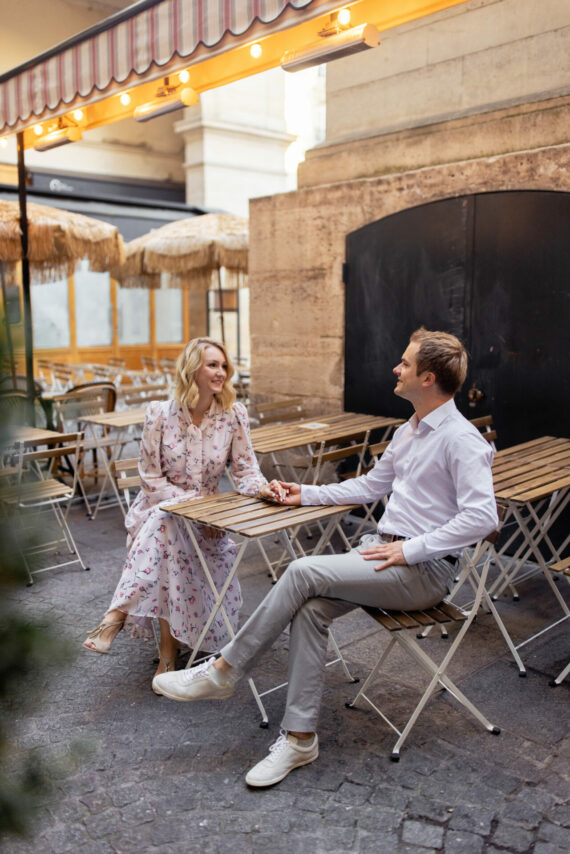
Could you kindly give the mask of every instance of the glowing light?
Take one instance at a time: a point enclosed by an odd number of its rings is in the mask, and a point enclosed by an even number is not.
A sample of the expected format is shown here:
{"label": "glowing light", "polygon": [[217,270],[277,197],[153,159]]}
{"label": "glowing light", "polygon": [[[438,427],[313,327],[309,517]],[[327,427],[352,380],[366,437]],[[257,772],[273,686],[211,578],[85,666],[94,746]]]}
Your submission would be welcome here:
{"label": "glowing light", "polygon": [[131,96],[126,92],[125,92],[120,95],[120,102],[123,106],[127,106],[130,104],[131,100]]}
{"label": "glowing light", "polygon": [[188,82],[190,78],[190,74],[188,70],[184,69],[178,74],[179,80],[183,84]]}
{"label": "glowing light", "polygon": [[73,117],[76,121],[80,121],[83,119],[84,115],[83,111],[80,109],[78,109],[73,111]]}
{"label": "glowing light", "polygon": [[8,141],[6,137],[2,137],[1,139],[0,137],[0,147],[5,148],[7,147],[8,143]]}
{"label": "glowing light", "polygon": [[349,9],[344,8],[339,11],[337,20],[340,26],[348,26],[350,22],[351,18],[351,13]]}
{"label": "glowing light", "polygon": [[43,126],[40,124],[36,124],[33,129],[35,134],[38,136],[42,135],[43,131]]}
{"label": "glowing light", "polygon": [[255,59],[259,58],[262,54],[262,47],[257,42],[250,47],[250,53],[251,57]]}

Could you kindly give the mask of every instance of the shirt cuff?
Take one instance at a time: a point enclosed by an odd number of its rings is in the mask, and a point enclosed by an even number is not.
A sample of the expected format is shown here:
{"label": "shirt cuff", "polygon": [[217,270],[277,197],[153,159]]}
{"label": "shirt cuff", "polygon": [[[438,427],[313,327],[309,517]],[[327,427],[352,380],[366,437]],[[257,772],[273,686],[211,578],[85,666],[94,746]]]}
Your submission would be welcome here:
{"label": "shirt cuff", "polygon": [[402,551],[407,564],[412,565],[422,562],[426,559],[424,546],[422,537],[415,537],[411,539],[404,541],[402,545]]}

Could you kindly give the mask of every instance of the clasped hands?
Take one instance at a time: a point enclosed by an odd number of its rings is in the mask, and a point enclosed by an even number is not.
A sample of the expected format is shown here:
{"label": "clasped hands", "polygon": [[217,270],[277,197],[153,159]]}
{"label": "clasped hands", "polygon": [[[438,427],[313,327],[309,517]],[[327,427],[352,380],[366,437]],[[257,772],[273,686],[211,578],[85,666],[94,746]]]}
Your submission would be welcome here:
{"label": "clasped hands", "polygon": [[[365,561],[383,561],[372,568],[377,572],[385,569],[393,565],[408,565],[403,553],[403,543],[400,539],[390,543],[379,543],[373,547],[358,550]],[[258,492],[258,497],[278,504],[297,506],[301,504],[301,488],[300,484],[272,480]]]}

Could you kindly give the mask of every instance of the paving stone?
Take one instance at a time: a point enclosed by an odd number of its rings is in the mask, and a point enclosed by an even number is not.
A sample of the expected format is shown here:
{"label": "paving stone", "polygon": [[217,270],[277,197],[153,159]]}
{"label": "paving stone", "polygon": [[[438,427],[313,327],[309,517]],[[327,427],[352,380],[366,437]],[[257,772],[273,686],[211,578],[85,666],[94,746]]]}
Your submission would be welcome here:
{"label": "paving stone", "polygon": [[561,804],[555,806],[548,812],[548,816],[553,822],[566,828],[570,828],[570,804]]}
{"label": "paving stone", "polygon": [[533,849],[533,854],[567,854],[568,850],[569,850],[568,846],[560,847],[554,844],[546,842],[542,842],[538,841]]}
{"label": "paving stone", "polygon": [[502,817],[509,821],[517,823],[529,830],[537,828],[542,819],[542,814],[538,811],[531,808],[526,804],[524,804],[519,801],[514,801],[506,805],[502,811]]}
{"label": "paving stone", "polygon": [[540,841],[546,841],[563,847],[567,847],[570,851],[570,834],[567,828],[558,826],[549,822],[543,822],[539,828],[537,836]]}
{"label": "paving stone", "polygon": [[500,821],[493,834],[492,841],[496,846],[501,846],[515,852],[521,852],[525,851],[531,846],[533,839],[533,834],[517,825],[510,822]]}
{"label": "paving stone", "polygon": [[493,819],[495,815],[493,811],[485,808],[481,808],[474,806],[466,806],[460,805],[455,808],[449,822],[449,829],[455,831],[465,831],[481,835],[486,836],[490,833]]}
{"label": "paving stone", "polygon": [[[285,693],[280,691],[266,697],[271,726],[267,731],[258,727],[259,717],[247,684],[241,683],[231,703],[183,704],[157,697],[149,690],[156,653],[151,644],[138,643],[120,634],[109,656],[93,656],[80,648],[86,629],[96,625],[108,601],[124,558],[125,538],[122,518],[109,509],[94,524],[73,509],[72,525],[94,571],[87,575],[67,570],[39,577],[33,588],[14,592],[14,606],[69,636],[78,653],[64,670],[50,661],[38,679],[43,691],[41,702],[20,709],[21,696],[13,695],[6,704],[17,713],[16,733],[20,742],[45,753],[49,749],[57,761],[55,788],[41,799],[28,838],[9,840],[6,854],[268,854],[346,854],[500,854],[569,854],[565,840],[570,824],[567,804],[570,737],[560,735],[560,704],[539,699],[540,741],[526,725],[530,717],[528,706],[519,713],[520,687],[502,650],[482,668],[456,656],[468,696],[471,684],[483,687],[480,697],[497,691],[492,702],[514,722],[498,739],[491,738],[440,696],[426,706],[396,764],[388,760],[395,736],[372,713],[347,711],[343,704],[353,691],[338,668],[328,668],[319,732],[322,747],[319,761],[298,770],[269,790],[249,789],[242,778],[278,735]],[[252,548],[243,563],[244,617],[269,588],[264,568]],[[364,630],[357,614],[344,618],[338,632],[350,662],[360,662],[362,648],[373,641],[374,629]],[[288,637],[283,636],[259,665],[259,680],[270,686],[286,674]],[[407,717],[415,676],[399,683],[397,663],[388,673],[386,686],[394,698],[395,713]],[[525,595],[509,617],[515,636],[525,637],[525,607],[532,608],[532,596]],[[79,740],[80,754],[72,753],[68,745]],[[523,692],[532,707],[534,690]],[[549,727],[551,715],[559,715],[556,726]],[[68,610],[79,615],[70,625]]]}
{"label": "paving stone", "polygon": [[350,782],[344,782],[333,796],[333,800],[343,803],[347,803],[355,805],[363,804],[368,801],[372,792],[371,788],[367,786],[357,785]]}
{"label": "paving stone", "polygon": [[446,835],[444,849],[445,854],[481,854],[485,849],[485,843],[481,836],[464,831],[448,831]]}
{"label": "paving stone", "polygon": [[443,840],[444,828],[417,821],[406,820],[403,825],[402,834],[402,842],[428,848],[440,848]]}
{"label": "paving stone", "polygon": [[424,819],[442,824],[450,820],[454,811],[454,807],[450,806],[443,802],[432,800],[420,795],[410,799],[406,811],[407,816],[411,818]]}

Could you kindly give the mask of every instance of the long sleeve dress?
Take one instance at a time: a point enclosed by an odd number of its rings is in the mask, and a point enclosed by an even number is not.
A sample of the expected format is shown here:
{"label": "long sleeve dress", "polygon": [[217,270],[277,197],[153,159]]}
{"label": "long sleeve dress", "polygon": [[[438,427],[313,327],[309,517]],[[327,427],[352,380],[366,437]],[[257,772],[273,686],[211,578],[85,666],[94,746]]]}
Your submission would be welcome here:
{"label": "long sleeve dress", "polygon": [[[148,404],[140,449],[139,468],[142,486],[126,517],[128,556],[109,609],[127,612],[125,628],[132,637],[152,638],[151,618],[158,617],[168,621],[173,636],[190,647],[194,646],[213,607],[214,596],[182,520],[160,509],[160,505],[215,494],[228,461],[237,490],[243,494],[254,495],[266,481],[260,470],[251,444],[247,412],[242,404],[236,403],[226,411],[214,400],[198,427],[193,424],[189,411],[174,400]],[[220,589],[234,561],[237,548],[227,535],[209,538],[201,526],[195,525],[194,530],[216,586]],[[223,617],[218,612],[202,644],[203,650],[216,651],[230,639]],[[230,622],[235,632],[242,601],[237,575],[225,594],[224,605]]]}

